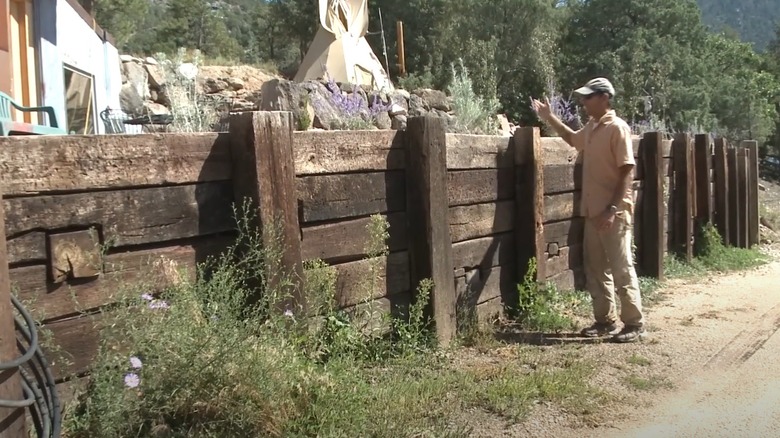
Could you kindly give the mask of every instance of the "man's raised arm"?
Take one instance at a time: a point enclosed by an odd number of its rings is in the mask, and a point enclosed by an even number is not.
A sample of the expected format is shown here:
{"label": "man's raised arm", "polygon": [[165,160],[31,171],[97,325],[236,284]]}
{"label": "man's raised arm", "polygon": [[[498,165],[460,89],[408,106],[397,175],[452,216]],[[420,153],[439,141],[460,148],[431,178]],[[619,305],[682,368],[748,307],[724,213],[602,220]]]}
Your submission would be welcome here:
{"label": "man's raised arm", "polygon": [[551,106],[548,98],[545,98],[545,102],[534,99],[532,103],[533,109],[542,120],[555,130],[558,135],[572,147],[577,147],[574,143],[574,136],[575,132],[561,121],[551,110]]}

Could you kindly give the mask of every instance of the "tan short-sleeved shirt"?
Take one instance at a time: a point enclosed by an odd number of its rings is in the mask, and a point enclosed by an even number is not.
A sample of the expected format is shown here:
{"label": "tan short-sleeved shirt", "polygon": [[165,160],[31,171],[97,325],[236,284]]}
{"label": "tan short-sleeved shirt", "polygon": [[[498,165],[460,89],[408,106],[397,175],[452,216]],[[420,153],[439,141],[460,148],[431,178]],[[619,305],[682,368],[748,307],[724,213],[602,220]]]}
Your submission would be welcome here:
{"label": "tan short-sleeved shirt", "polygon": [[[573,146],[583,154],[583,177],[581,213],[584,217],[593,217],[597,216],[606,210],[620,181],[619,168],[628,164],[635,165],[630,127],[624,120],[615,115],[614,110],[610,110],[597,121],[593,119],[589,120],[587,124],[573,135],[572,140]],[[618,206],[618,210],[627,210],[633,213],[633,190],[630,184]]]}

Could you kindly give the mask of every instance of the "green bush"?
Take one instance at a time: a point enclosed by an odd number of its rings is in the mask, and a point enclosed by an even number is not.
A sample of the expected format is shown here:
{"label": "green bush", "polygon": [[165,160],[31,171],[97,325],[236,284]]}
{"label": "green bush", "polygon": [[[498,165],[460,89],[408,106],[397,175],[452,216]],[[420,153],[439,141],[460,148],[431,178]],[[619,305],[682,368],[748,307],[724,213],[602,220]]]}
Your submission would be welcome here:
{"label": "green bush", "polygon": [[463,133],[496,135],[498,128],[496,113],[501,105],[496,98],[485,99],[475,93],[472,81],[469,76],[468,71],[461,59],[460,64],[460,71],[456,71],[455,64],[451,65],[453,78],[448,90],[452,96],[456,127]]}
{"label": "green bush", "polygon": [[[102,316],[101,344],[86,389],[66,415],[66,432],[69,437],[169,436],[176,437],[308,436],[326,422],[334,432],[347,427],[348,414],[329,410],[338,407],[337,397],[349,398],[350,386],[364,376],[360,370],[425,351],[432,345],[423,311],[428,294],[424,291],[410,311],[412,318],[389,318],[391,330],[367,329],[358,312],[337,309],[335,297],[336,276],[334,269],[317,260],[306,264],[304,283],[309,305],[308,314],[296,307],[283,307],[290,302],[291,275],[280,270],[281,242],[277,228],[264,231],[277,243],[265,247],[245,212],[238,215],[239,236],[234,246],[200,266],[194,280],[184,274],[173,276],[179,280],[159,294],[149,293],[148,285],[133,285],[127,298]],[[387,253],[383,241],[388,226],[380,216],[374,216],[369,229],[376,241],[368,246],[371,262]],[[363,402],[369,394],[370,385],[364,385]],[[263,292],[259,299],[253,294],[257,285]],[[370,307],[370,290],[363,306]]]}

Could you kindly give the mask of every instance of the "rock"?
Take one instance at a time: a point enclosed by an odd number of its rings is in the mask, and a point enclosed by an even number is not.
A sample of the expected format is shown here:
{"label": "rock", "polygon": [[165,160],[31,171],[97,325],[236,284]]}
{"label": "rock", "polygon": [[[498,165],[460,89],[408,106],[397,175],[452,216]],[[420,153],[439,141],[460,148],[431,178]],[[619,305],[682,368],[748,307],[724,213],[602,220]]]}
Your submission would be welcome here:
{"label": "rock", "polygon": [[431,114],[441,118],[445,120],[445,128],[446,132],[451,133],[456,133],[458,132],[456,120],[453,116],[446,112],[442,110],[437,109],[433,109],[430,113]]}
{"label": "rock", "polygon": [[136,62],[136,58],[130,55],[129,55],[124,54],[119,56],[121,62],[123,63],[132,62]]}
{"label": "rock", "polygon": [[392,116],[402,115],[406,115],[408,114],[408,110],[402,106],[396,103],[393,103],[390,108],[389,113]]}
{"label": "rock", "polygon": [[392,120],[391,129],[398,130],[405,130],[407,127],[407,117],[404,115],[397,115],[392,118]]}
{"label": "rock", "polygon": [[391,97],[399,97],[399,100],[403,100],[407,101],[410,99],[411,95],[408,91],[401,89],[396,89],[391,93]]}
{"label": "rock", "polygon": [[132,115],[137,115],[142,113],[144,104],[142,97],[138,93],[137,88],[132,83],[128,82],[122,86],[120,93],[120,108],[126,113]]}
{"label": "rock", "polygon": [[766,186],[762,185],[764,184],[759,184],[758,187],[760,191],[765,191],[767,190]]}
{"label": "rock", "polygon": [[159,93],[155,90],[151,90],[150,93],[150,98],[153,102],[160,103],[158,102],[157,102],[159,97],[158,94]]}
{"label": "rock", "polygon": [[409,100],[409,105],[408,114],[413,117],[418,116],[424,116],[427,112],[426,108],[424,107],[424,103],[421,97],[417,95],[412,95]]}
{"label": "rock", "polygon": [[558,256],[560,252],[559,248],[557,243],[549,243],[547,249],[548,255],[551,256]]}
{"label": "rock", "polygon": [[164,71],[161,66],[155,65],[146,65],[145,68],[147,72],[148,76],[148,82],[151,90],[161,90],[165,84],[165,78]]}
{"label": "rock", "polygon": [[385,130],[392,129],[393,122],[389,114],[385,111],[382,111],[377,114],[374,121],[374,125],[379,129]]}
{"label": "rock", "polygon": [[246,99],[237,99],[232,102],[231,111],[241,112],[252,111],[256,111],[258,108],[257,103],[245,100]]}
{"label": "rock", "polygon": [[[318,96],[318,100],[323,101],[319,104],[323,107],[326,112],[330,111],[332,106],[329,101],[324,96],[328,92],[323,85],[317,86],[310,83],[306,85],[282,79],[274,79],[264,83],[261,88],[261,97],[259,109],[263,111],[291,111],[293,115],[295,126],[301,125],[301,118],[305,118],[303,113],[305,110],[305,98],[311,95],[315,112],[318,112],[318,104],[314,99],[314,96]],[[324,124],[329,125],[328,120],[328,116],[326,114]],[[307,91],[307,87],[311,89],[311,92]]]}
{"label": "rock", "polygon": [[762,216],[760,218],[760,225],[770,230],[775,231],[774,227],[766,217]]}
{"label": "rock", "polygon": [[229,86],[233,91],[236,91],[244,89],[245,85],[244,81],[240,78],[230,77],[225,80]]}
{"label": "rock", "polygon": [[207,78],[204,83],[204,91],[208,94],[213,94],[222,92],[228,88],[228,84],[224,81],[217,79]]}
{"label": "rock", "polygon": [[337,126],[341,116],[341,112],[339,110],[328,98],[321,94],[317,93],[313,93],[311,96],[311,104],[314,109],[315,115],[313,119],[313,127],[327,130],[331,130]]}
{"label": "rock", "polygon": [[123,69],[128,82],[134,86],[138,94],[142,99],[146,99],[149,97],[148,74],[145,68],[141,65],[134,62],[123,63]]}
{"label": "rock", "polygon": [[157,103],[151,102],[145,102],[143,106],[146,112],[151,115],[163,115],[170,114],[169,109],[163,105]]}
{"label": "rock", "polygon": [[144,59],[144,63],[148,65],[158,65],[158,62],[152,57],[147,57]]}
{"label": "rock", "polygon": [[197,66],[191,63],[183,63],[178,67],[177,72],[183,77],[191,81],[196,79],[198,75],[199,71]]}
{"label": "rock", "polygon": [[427,88],[425,89],[419,89],[414,91],[412,95],[417,95],[422,99],[423,107],[427,110],[437,109],[443,111],[451,111],[451,106],[446,94],[442,91]]}

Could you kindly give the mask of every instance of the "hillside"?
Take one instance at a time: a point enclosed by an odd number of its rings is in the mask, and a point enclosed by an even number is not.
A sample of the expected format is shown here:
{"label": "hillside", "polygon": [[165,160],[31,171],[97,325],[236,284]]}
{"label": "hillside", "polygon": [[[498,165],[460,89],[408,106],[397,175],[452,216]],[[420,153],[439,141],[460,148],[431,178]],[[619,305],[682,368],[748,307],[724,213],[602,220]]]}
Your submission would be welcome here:
{"label": "hillside", "polygon": [[702,12],[703,19],[706,24],[716,30],[730,29],[736,32],[742,40],[753,43],[756,50],[763,51],[774,38],[777,25],[780,21],[780,1],[776,0],[697,0]]}

